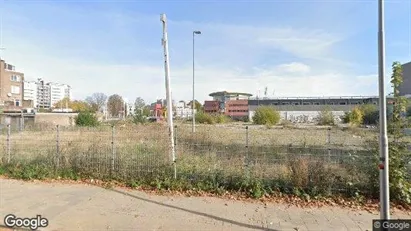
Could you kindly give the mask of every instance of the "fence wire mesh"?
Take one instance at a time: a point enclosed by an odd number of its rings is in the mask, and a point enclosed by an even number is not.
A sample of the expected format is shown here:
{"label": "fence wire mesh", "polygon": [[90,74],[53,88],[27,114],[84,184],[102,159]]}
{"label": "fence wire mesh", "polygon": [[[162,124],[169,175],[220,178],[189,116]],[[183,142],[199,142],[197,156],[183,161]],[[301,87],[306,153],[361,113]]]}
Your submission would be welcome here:
{"label": "fence wire mesh", "polygon": [[[223,185],[226,190],[246,188],[256,180],[269,188],[280,188],[285,191],[297,188],[325,193],[342,192],[354,193],[358,191],[369,192],[373,190],[372,186],[375,179],[369,179],[375,171],[379,153],[370,147],[364,137],[357,136],[338,129],[271,129],[248,126],[235,127],[199,126],[194,134],[189,126],[181,125],[175,127],[174,136],[177,161],[177,178],[197,185],[202,183]],[[66,127],[57,126],[49,128],[18,130],[12,130],[8,127],[2,129],[0,139],[2,148],[0,155],[3,164],[35,165],[39,168],[67,169],[91,177],[117,179],[126,181],[144,179],[154,179],[160,177],[172,178],[174,173],[170,151],[170,139],[167,126],[159,124],[150,125],[116,126],[102,126],[94,128]],[[376,135],[370,135],[369,140],[376,139]]]}

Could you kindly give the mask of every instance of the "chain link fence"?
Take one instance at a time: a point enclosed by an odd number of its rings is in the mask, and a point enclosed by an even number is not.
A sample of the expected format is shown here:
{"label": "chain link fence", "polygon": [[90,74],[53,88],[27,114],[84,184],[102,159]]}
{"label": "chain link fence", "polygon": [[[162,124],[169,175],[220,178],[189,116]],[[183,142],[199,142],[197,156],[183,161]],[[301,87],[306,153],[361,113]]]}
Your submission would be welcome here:
{"label": "chain link fence", "polygon": [[[340,129],[270,129],[251,126],[231,127],[199,126],[193,134],[190,126],[182,125],[175,127],[176,169],[177,178],[194,186],[201,184],[210,184],[210,187],[222,187],[227,190],[242,190],[255,183],[261,184],[267,190],[279,189],[283,191],[291,191],[297,188],[307,191],[313,191],[323,194],[341,192],[352,194],[357,192],[372,193],[376,179],[370,178],[377,174],[378,151],[368,145],[367,139],[372,140],[377,136],[364,137],[354,135]],[[1,130],[0,140],[2,148],[0,155],[2,164],[13,164],[17,166],[31,165],[46,169],[67,169],[80,175],[101,179],[115,179],[123,181],[146,179],[158,179],[173,178],[175,172],[170,152],[170,141],[168,127],[159,124],[136,126],[102,126],[93,128],[63,127],[56,126],[51,128],[32,129],[23,131],[13,131],[9,126]]]}

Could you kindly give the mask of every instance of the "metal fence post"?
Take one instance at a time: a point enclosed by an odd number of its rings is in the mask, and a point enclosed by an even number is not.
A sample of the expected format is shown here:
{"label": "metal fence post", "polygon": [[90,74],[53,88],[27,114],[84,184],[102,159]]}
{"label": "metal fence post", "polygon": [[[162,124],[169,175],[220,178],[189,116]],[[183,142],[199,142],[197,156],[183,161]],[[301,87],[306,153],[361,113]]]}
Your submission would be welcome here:
{"label": "metal fence post", "polygon": [[330,163],[331,161],[331,128],[328,128],[327,138],[328,150],[328,157]]}
{"label": "metal fence post", "polygon": [[60,162],[60,136],[59,138],[60,134],[59,129],[59,125],[56,125],[56,168],[59,168]]}
{"label": "metal fence post", "polygon": [[174,168],[174,179],[177,179],[177,125],[175,125],[174,128],[175,128],[174,131],[174,147],[175,157],[173,162]]}
{"label": "metal fence post", "polygon": [[21,120],[20,127],[20,131],[24,131],[24,114],[22,109],[21,114]]}
{"label": "metal fence post", "polygon": [[10,140],[11,126],[9,123],[7,126],[7,140],[6,138],[7,144],[7,163],[10,163],[11,159],[11,153]]}
{"label": "metal fence post", "polygon": [[250,127],[246,126],[246,156],[245,158],[246,166],[248,166],[249,154],[249,128]]}
{"label": "metal fence post", "polygon": [[176,150],[177,142],[177,125],[175,125],[174,134],[174,141],[175,151],[177,154],[177,148]]}
{"label": "metal fence post", "polygon": [[115,146],[114,139],[115,131],[115,127],[116,126],[112,125],[112,133],[111,140],[112,150],[111,167],[111,175],[113,176],[115,168],[114,169],[115,165]]}
{"label": "metal fence post", "polygon": [[328,128],[327,138],[327,142],[330,146],[331,142],[331,128]]}

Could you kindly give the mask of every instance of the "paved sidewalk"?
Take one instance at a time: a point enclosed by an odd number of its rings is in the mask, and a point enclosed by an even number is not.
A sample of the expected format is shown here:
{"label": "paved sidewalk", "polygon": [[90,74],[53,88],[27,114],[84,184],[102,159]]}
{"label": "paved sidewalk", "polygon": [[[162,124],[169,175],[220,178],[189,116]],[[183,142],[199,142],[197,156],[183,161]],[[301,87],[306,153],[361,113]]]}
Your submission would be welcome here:
{"label": "paved sidewalk", "polygon": [[[17,180],[0,179],[0,216],[1,221],[0,230],[6,230],[3,219],[8,214],[13,214],[19,217],[35,217],[38,213],[49,220],[49,227],[38,230],[294,230],[371,230],[372,219],[378,219],[378,215],[367,212],[356,212],[335,207],[325,207],[318,209],[303,209],[289,206],[285,204],[268,203],[266,207],[260,203],[252,203],[226,200],[207,197],[171,197],[152,195],[134,190],[118,189],[104,189],[96,186],[77,184],[66,184],[16,181]],[[393,218],[411,219],[409,214],[403,212],[394,214]]]}

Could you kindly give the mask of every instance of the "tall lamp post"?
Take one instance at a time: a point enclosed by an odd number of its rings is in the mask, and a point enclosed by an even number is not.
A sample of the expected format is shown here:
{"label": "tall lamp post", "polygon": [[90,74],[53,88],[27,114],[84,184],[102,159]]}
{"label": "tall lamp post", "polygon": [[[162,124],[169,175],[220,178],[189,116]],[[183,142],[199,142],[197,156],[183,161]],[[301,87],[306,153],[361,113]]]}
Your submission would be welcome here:
{"label": "tall lamp post", "polygon": [[192,106],[192,131],[194,134],[195,130],[195,36],[196,34],[199,35],[201,34],[201,31],[193,31],[193,84],[192,89],[193,93]]}
{"label": "tall lamp post", "polygon": [[388,150],[387,123],[386,106],[385,83],[385,46],[384,42],[385,38],[384,31],[384,0],[378,0],[378,27],[379,25],[378,34],[378,56],[379,78],[379,104],[380,140],[380,147],[379,145],[380,153],[380,162],[379,166],[380,172],[380,220],[390,220],[389,195],[389,159]]}

